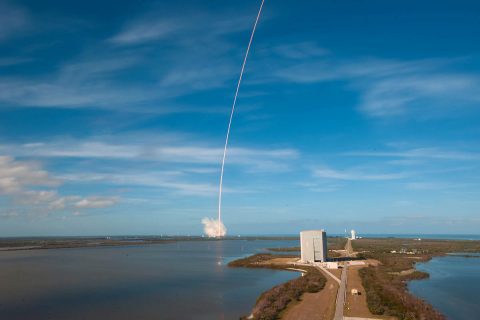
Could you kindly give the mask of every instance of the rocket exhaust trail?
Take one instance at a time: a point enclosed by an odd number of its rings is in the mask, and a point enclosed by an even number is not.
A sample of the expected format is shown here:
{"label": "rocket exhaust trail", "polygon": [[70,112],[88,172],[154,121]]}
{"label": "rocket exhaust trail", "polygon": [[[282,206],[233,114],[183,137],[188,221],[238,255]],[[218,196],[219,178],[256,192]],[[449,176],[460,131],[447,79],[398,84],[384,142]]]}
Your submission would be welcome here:
{"label": "rocket exhaust trail", "polygon": [[249,53],[256,29],[258,23],[260,18],[264,3],[264,0],[262,0],[252,31],[242,65],[240,75],[238,80],[233,102],[229,120],[227,132],[225,142],[221,167],[220,181],[219,186],[218,209],[218,228],[216,234],[217,237],[223,236],[225,233],[224,227],[221,221],[222,190],[223,182],[224,169],[227,150],[231,126],[233,117],[235,110],[238,95],[245,68]]}

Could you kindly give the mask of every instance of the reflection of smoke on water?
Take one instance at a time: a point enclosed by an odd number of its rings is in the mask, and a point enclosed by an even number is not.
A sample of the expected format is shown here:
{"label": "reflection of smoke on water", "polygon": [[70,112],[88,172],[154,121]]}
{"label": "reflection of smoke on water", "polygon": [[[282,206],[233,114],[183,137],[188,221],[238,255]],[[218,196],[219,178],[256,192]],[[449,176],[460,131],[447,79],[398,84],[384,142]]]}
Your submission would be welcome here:
{"label": "reflection of smoke on water", "polygon": [[206,217],[202,219],[202,223],[204,226],[204,233],[209,237],[222,237],[226,235],[227,230],[225,226],[221,221],[211,218]]}

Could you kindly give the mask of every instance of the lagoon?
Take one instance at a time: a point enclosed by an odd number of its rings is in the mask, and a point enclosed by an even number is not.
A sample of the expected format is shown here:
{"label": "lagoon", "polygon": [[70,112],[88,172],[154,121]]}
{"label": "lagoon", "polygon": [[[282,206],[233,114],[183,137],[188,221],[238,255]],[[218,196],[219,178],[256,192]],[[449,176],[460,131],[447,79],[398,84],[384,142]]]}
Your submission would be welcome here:
{"label": "lagoon", "polygon": [[416,266],[418,270],[426,272],[430,274],[430,279],[409,282],[408,287],[413,294],[431,303],[434,307],[445,315],[448,319],[455,320],[479,319],[480,311],[480,305],[478,302],[478,288],[480,288],[480,255],[468,253],[469,255],[477,257],[466,257],[461,254],[451,255],[444,257],[436,257],[425,263],[420,263]]}
{"label": "lagoon", "polygon": [[13,251],[0,252],[0,319],[200,319],[236,319],[249,313],[261,293],[276,285],[297,277],[297,272],[262,269],[228,268],[225,264],[234,259],[263,251],[270,247],[299,246],[296,240],[223,240],[219,241],[188,241],[163,244],[132,246]]}

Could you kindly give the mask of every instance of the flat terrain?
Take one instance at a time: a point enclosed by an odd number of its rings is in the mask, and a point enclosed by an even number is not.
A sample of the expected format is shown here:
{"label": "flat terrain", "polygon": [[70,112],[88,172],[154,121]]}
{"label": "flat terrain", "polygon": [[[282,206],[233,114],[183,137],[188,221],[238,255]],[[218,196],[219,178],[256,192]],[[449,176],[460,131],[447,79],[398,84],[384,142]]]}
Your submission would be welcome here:
{"label": "flat terrain", "polygon": [[[372,314],[368,308],[367,301],[366,293],[361,280],[359,273],[358,274],[359,269],[367,267],[368,266],[350,266],[348,269],[347,293],[346,298],[347,296],[345,307],[345,316],[350,317],[355,317],[375,319],[396,319],[395,317],[381,316],[377,316]],[[352,295],[351,293],[352,289],[357,289],[360,294],[358,295]]]}
{"label": "flat terrain", "polygon": [[252,236],[240,237],[224,237],[220,239],[197,236],[100,236],[98,237],[43,237],[21,238],[0,238],[0,251],[30,250],[68,248],[96,247],[105,246],[118,246],[141,245],[169,243],[177,241],[212,241],[245,240],[249,241],[262,240],[298,240],[298,237],[256,237]]}
{"label": "flat terrain", "polygon": [[323,290],[317,293],[306,293],[302,296],[301,301],[291,305],[282,315],[281,319],[286,320],[328,320],[332,319],[335,311],[335,299],[338,288],[338,284],[329,277],[327,277],[327,281]]}
{"label": "flat terrain", "polygon": [[[339,279],[343,269],[329,269],[329,274],[322,272],[327,280],[322,290],[314,293],[305,292],[298,298],[291,300],[286,307],[275,317],[270,319],[332,319],[336,317],[350,319],[381,319],[385,320],[406,319],[419,319],[438,320],[446,318],[424,301],[415,297],[407,291],[406,281],[428,277],[429,275],[415,270],[415,262],[426,261],[434,256],[444,255],[450,252],[478,252],[480,248],[480,241],[429,240],[388,238],[386,239],[364,239],[352,241],[346,241],[342,239],[335,239],[333,245],[328,247],[336,252],[336,259],[340,264],[347,263],[346,276],[342,282],[346,284],[346,289],[344,293],[340,293],[338,284],[331,274]],[[248,262],[258,267],[289,268],[308,268],[298,262],[298,255],[280,257],[261,255],[253,258]],[[299,248],[279,248],[275,251],[292,253]],[[337,294],[341,294],[340,305],[336,306]],[[352,295],[352,289],[357,289],[361,294]],[[317,265],[309,268],[320,269]]]}
{"label": "flat terrain", "polygon": [[49,249],[70,248],[94,247],[107,246],[117,246],[140,245],[170,243],[177,240],[176,239],[164,237],[90,237],[80,238],[65,238],[6,238],[0,239],[0,251],[31,250]]}
{"label": "flat terrain", "polygon": [[417,319],[442,320],[446,318],[425,301],[416,297],[407,291],[407,281],[428,278],[428,274],[415,269],[415,263],[428,261],[435,256],[442,256],[452,252],[480,252],[480,241],[454,240],[412,239],[389,238],[381,239],[370,238],[356,240],[352,242],[353,249],[358,252],[358,256],[379,261],[379,265],[359,269],[359,274],[366,294],[369,311],[378,316],[389,316],[401,319]]}

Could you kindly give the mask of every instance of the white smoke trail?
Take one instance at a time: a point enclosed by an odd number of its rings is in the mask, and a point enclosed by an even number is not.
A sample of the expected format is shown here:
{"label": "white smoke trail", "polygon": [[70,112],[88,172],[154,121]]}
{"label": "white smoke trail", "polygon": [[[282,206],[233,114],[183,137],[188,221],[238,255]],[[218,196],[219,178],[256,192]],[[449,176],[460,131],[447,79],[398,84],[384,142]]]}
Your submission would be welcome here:
{"label": "white smoke trail", "polygon": [[209,218],[204,218],[202,219],[202,223],[204,226],[204,233],[209,237],[222,237],[226,235],[227,230],[223,223],[221,221]]}
{"label": "white smoke trail", "polygon": [[[240,75],[237,84],[233,102],[228,125],[224,148],[222,161],[221,166],[221,170],[219,187],[218,208],[218,220],[211,220],[218,222],[216,234],[217,238],[223,236],[226,234],[226,230],[221,220],[222,193],[223,181],[224,170],[226,155],[232,121],[235,110],[238,95],[246,64],[251,46],[258,23],[260,18],[264,3],[264,0],[262,0],[255,22],[252,31],[246,51],[241,69]],[[202,222],[206,220],[203,218]]]}

